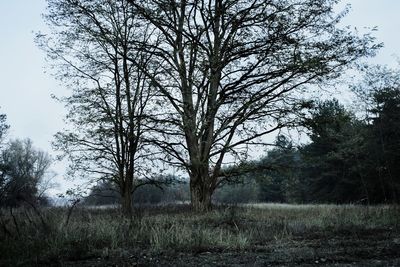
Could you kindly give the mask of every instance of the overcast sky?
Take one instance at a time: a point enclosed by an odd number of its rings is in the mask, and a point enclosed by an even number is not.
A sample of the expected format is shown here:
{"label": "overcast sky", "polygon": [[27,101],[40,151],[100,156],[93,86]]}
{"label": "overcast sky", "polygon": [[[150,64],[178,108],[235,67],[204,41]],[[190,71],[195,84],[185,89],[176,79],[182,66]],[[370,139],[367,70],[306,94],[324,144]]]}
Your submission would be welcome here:
{"label": "overcast sky", "polygon": [[[35,146],[48,152],[54,154],[51,148],[52,135],[63,128],[63,119],[64,109],[62,105],[51,99],[51,94],[60,95],[66,91],[52,77],[44,72],[46,65],[43,53],[34,44],[34,33],[45,30],[46,26],[41,17],[46,5],[45,0],[0,0],[0,113],[5,113],[11,126],[10,133],[10,138],[31,138]],[[360,29],[377,26],[378,30],[375,34],[379,42],[384,42],[385,46],[373,61],[374,63],[385,64],[396,67],[396,55],[400,57],[400,38],[398,34],[400,27],[400,20],[399,16],[400,0],[347,0],[342,3],[350,3],[352,7],[350,14],[344,19],[343,23]],[[63,164],[58,164],[52,168],[59,174],[57,180],[61,182],[64,171]],[[66,183],[59,189],[64,191]]]}

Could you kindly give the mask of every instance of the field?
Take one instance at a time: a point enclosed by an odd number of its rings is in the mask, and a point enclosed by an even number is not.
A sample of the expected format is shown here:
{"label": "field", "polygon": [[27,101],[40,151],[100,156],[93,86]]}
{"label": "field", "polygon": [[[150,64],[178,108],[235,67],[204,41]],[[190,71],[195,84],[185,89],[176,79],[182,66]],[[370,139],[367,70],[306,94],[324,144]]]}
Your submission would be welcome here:
{"label": "field", "polygon": [[37,209],[29,208],[1,211],[0,224],[0,266],[344,266],[400,266],[400,210],[399,206],[309,205],[256,204],[240,206],[221,206],[208,213],[193,213],[187,205],[158,206],[137,208],[134,217],[130,219],[122,217],[118,209],[58,208]]}

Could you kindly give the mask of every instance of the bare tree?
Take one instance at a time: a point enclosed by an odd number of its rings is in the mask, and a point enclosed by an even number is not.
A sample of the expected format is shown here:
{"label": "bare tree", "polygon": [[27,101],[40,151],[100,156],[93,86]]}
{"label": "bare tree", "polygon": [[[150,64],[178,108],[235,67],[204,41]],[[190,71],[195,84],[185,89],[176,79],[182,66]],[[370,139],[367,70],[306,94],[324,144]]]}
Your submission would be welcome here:
{"label": "bare tree", "polygon": [[249,148],[265,144],[264,136],[294,123],[295,114],[304,107],[303,98],[307,86],[318,85],[336,78],[352,63],[361,57],[372,55],[380,45],[374,45],[371,35],[357,36],[346,28],[341,29],[337,26],[347,10],[335,16],[333,9],[338,0],[146,0],[139,1],[129,0],[147,30],[152,32],[152,38],[134,40],[137,51],[151,55],[158,63],[158,72],[144,65],[134,57],[128,56],[128,60],[143,72],[160,93],[164,110],[154,118],[158,127],[154,128],[154,141],[168,156],[164,160],[187,171],[190,177],[191,200],[193,208],[200,211],[207,210],[211,207],[211,196],[216,187],[229,176],[224,170],[224,165],[238,162],[249,154]]}
{"label": "bare tree", "polygon": [[138,51],[132,46],[134,40],[144,42],[149,38],[150,34],[145,25],[140,25],[127,1],[99,0],[48,0],[48,6],[45,18],[52,30],[49,37],[40,33],[37,39],[40,47],[44,49],[56,67],[56,76],[61,79],[70,90],[71,94],[61,99],[69,111],[67,118],[70,128],[56,134],[55,147],[63,152],[70,159],[72,175],[82,174],[94,180],[102,179],[113,182],[120,191],[122,206],[125,214],[132,214],[132,194],[136,187],[145,182],[154,182],[149,174],[151,169],[149,163],[141,164],[152,154],[147,148],[143,137],[149,127],[147,121],[151,111],[150,104],[153,92],[152,85],[142,69],[146,69],[148,74],[152,72],[151,61],[152,55]]}

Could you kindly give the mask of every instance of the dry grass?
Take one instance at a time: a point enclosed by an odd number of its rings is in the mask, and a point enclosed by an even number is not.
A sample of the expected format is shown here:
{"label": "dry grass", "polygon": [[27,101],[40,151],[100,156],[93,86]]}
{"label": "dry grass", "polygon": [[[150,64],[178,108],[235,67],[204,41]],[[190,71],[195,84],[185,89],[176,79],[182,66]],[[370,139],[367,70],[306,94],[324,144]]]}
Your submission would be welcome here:
{"label": "dry grass", "polygon": [[[395,235],[399,233],[400,208],[396,206],[375,206],[371,207],[350,205],[339,206],[333,205],[294,205],[272,204],[256,204],[252,205],[220,207],[209,213],[195,213],[190,211],[187,206],[151,207],[137,211],[135,219],[123,218],[117,209],[98,210],[81,208],[74,210],[67,225],[67,211],[62,208],[42,209],[39,213],[29,208],[13,210],[12,215],[9,210],[3,210],[0,222],[0,265],[20,266],[78,261],[89,259],[128,258],[144,251],[155,253],[174,251],[197,253],[208,251],[253,251],[259,249],[269,250],[272,244],[276,250],[282,245],[294,240],[316,238],[335,238],[339,236],[349,236],[386,231]],[[306,255],[306,251],[300,250],[299,254]]]}

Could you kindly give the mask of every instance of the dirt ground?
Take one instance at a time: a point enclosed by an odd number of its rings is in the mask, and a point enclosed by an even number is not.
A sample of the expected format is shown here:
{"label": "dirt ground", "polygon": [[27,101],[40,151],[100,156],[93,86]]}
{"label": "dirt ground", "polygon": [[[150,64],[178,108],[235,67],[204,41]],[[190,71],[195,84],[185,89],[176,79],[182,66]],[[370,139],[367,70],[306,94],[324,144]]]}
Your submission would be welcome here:
{"label": "dirt ground", "polygon": [[107,258],[89,259],[82,261],[63,262],[61,266],[272,266],[276,267],[287,266],[305,266],[344,267],[357,266],[362,267],[366,266],[379,267],[396,267],[400,266],[400,237],[398,229],[374,229],[359,231],[348,231],[337,233],[314,233],[303,236],[296,236],[286,241],[278,240],[269,244],[258,244],[248,250],[234,251],[211,249],[200,249],[190,252],[166,251],[155,253],[137,250],[127,251],[121,251],[119,255],[113,255]]}

